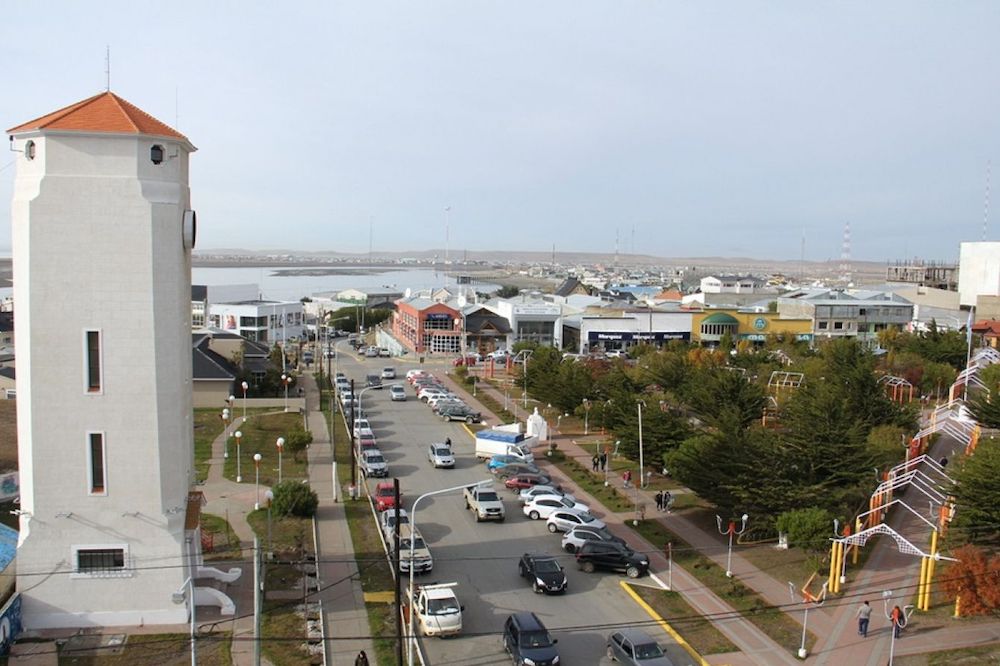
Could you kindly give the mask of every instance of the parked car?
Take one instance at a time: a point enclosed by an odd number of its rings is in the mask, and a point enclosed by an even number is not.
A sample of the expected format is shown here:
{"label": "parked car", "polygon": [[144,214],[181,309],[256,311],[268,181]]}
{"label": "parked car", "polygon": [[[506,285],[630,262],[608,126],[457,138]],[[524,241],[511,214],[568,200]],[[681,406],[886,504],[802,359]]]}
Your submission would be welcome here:
{"label": "parked car", "polygon": [[488,469],[492,471],[498,469],[514,464],[520,464],[525,462],[520,457],[510,454],[504,454],[502,453],[493,455],[486,463]]}
{"label": "parked car", "polygon": [[[379,517],[379,522],[386,542],[390,543],[394,537],[395,517],[395,508],[380,512]],[[399,513],[399,521],[400,525],[409,524],[409,518],[405,509],[400,508]]]}
{"label": "parked car", "polygon": [[571,494],[566,492],[557,484],[539,485],[521,490],[519,494],[519,499],[522,504],[530,500],[531,498],[546,495],[561,496],[575,501],[575,497]]}
{"label": "parked car", "polygon": [[624,539],[612,534],[605,528],[600,528],[588,526],[578,526],[565,534],[562,539],[562,548],[569,553],[574,553],[585,543],[589,541],[608,542],[614,542],[626,545]]}
{"label": "parked car", "polygon": [[588,541],[577,550],[576,557],[579,569],[587,573],[591,573],[597,569],[606,569],[625,573],[629,578],[636,578],[647,573],[649,568],[649,560],[647,556],[637,553],[627,546],[612,542]]}
{"label": "parked car", "polygon": [[453,366],[459,367],[460,366],[465,366],[467,367],[476,365],[478,361],[477,357],[469,356],[456,358],[453,362]]}
{"label": "parked car", "polygon": [[555,557],[547,555],[525,553],[519,561],[519,572],[521,577],[528,579],[531,583],[533,591],[537,593],[556,593],[565,592],[567,588],[567,578],[563,568]]}
{"label": "parked car", "polygon": [[455,465],[455,459],[451,448],[445,444],[441,443],[433,443],[428,446],[428,459],[434,468],[453,468]]}
{"label": "parked car", "polygon": [[586,512],[580,513],[562,510],[558,510],[551,513],[547,521],[547,529],[552,533],[569,531],[579,526],[590,526],[602,528],[606,527],[605,523],[591,514]]}
{"label": "parked car", "polygon": [[388,466],[380,451],[376,450],[363,450],[360,462],[360,466],[366,477],[370,477],[381,478],[388,477],[389,473]]}
{"label": "parked car", "polygon": [[523,506],[523,513],[532,520],[547,519],[551,513],[557,510],[561,510],[581,512],[589,512],[588,507],[581,503],[574,502],[565,498],[553,496],[541,496],[534,499]]}
{"label": "parked car", "polygon": [[487,358],[492,360],[496,363],[505,363],[509,355],[507,351],[503,349],[499,349],[501,350],[496,350],[487,354]]}
{"label": "parked car", "polygon": [[426,402],[433,409],[438,403],[445,402],[450,402],[457,401],[458,397],[454,394],[449,392],[445,392],[440,394],[431,394],[427,396]]}
{"label": "parked car", "polygon": [[543,474],[519,474],[508,477],[504,481],[504,486],[511,490],[517,495],[522,489],[537,485],[547,485],[552,482],[551,478]]}
{"label": "parked car", "polygon": [[377,511],[384,511],[395,507],[395,491],[393,483],[388,481],[385,481],[377,483],[373,497],[375,502]]}
{"label": "parked car", "polygon": [[389,391],[390,399],[393,401],[406,401],[406,393],[404,387],[401,385],[396,384],[391,386]]}
{"label": "parked car", "polygon": [[408,381],[416,377],[421,375],[426,376],[427,374],[424,370],[420,369],[411,369],[406,372],[405,377]]}
{"label": "parked car", "polygon": [[373,430],[369,421],[365,418],[355,418],[353,426],[354,437],[358,438],[366,435],[374,437]]}
{"label": "parked car", "polygon": [[605,352],[606,358],[626,358],[627,354],[624,350],[618,349],[610,350]]}
{"label": "parked car", "polygon": [[449,397],[455,398],[455,396],[439,386],[435,385],[433,386],[425,386],[418,389],[417,394],[418,399],[427,402],[432,396]]}
{"label": "parked car", "polygon": [[363,437],[357,440],[357,445],[359,453],[359,456],[363,456],[365,452],[373,450],[378,451],[377,442],[373,435],[368,437]]}
{"label": "parked car", "polygon": [[552,638],[542,622],[533,612],[521,612],[510,615],[504,623],[503,644],[506,651],[510,654],[515,666],[552,666],[559,663],[559,655],[556,646],[557,640]]}
{"label": "parked car", "polygon": [[540,469],[532,463],[516,462],[518,463],[509,463],[501,467],[491,470],[495,477],[504,479],[521,474],[541,474]]}
{"label": "parked car", "polygon": [[476,411],[464,404],[457,404],[453,405],[439,406],[437,411],[444,421],[463,421],[469,424],[479,423],[483,420],[481,413]]}
{"label": "parked car", "polygon": [[425,573],[431,571],[433,567],[433,560],[431,554],[418,530],[413,525],[400,523],[399,566],[401,572],[409,573],[412,563],[413,573]]}
{"label": "parked car", "polygon": [[380,347],[379,349],[378,347],[378,356],[381,357],[391,357],[391,353],[389,349]]}
{"label": "parked car", "polygon": [[394,368],[390,366],[391,367],[384,367],[381,372],[381,379],[396,379],[396,373]]}
{"label": "parked car", "polygon": [[454,399],[438,400],[432,403],[429,403],[433,412],[440,415],[443,410],[456,407],[465,407],[465,403],[455,397]]}
{"label": "parked car", "polygon": [[372,346],[368,346],[364,353],[365,357],[371,358],[375,358],[379,356],[379,348]]}
{"label": "parked car", "polygon": [[628,666],[674,666],[674,664],[654,639],[643,631],[638,629],[626,628],[612,633],[608,638],[607,647],[608,657]]}

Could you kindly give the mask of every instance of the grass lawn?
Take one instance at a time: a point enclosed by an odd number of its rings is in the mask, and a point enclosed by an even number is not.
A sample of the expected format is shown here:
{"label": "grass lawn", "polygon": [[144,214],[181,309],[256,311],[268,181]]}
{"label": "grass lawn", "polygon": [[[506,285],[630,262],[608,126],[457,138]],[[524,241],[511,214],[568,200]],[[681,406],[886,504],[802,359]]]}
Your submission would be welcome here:
{"label": "grass lawn", "polygon": [[239,540],[229,523],[222,517],[202,513],[201,518],[201,533],[212,536],[212,550],[205,553],[205,561],[232,560],[242,559],[242,552]]}
{"label": "grass lawn", "polygon": [[269,601],[264,604],[262,624],[262,653],[273,666],[296,666],[322,663],[322,658],[319,654],[315,657],[309,655],[305,648],[306,642],[306,620],[294,602],[283,601],[279,602]]}
{"label": "grass lawn", "polygon": [[[244,482],[254,482],[255,474],[253,456],[259,452],[262,457],[259,468],[260,474],[260,484],[268,486],[276,485],[278,477],[278,454],[276,442],[279,437],[287,437],[290,432],[303,429],[303,416],[295,412],[262,413],[254,416],[241,426],[240,466]],[[300,452],[297,457],[286,450],[282,457],[282,479],[305,479],[307,475],[307,456],[305,451]],[[235,481],[237,468],[237,460],[234,438],[231,442],[230,455],[225,464],[224,473],[226,478]]]}
{"label": "grass lawn", "polygon": [[646,586],[634,585],[633,590],[648,604],[701,655],[719,654],[739,651],[739,648],[728,639],[706,619],[687,603],[679,593]]}
{"label": "grass lawn", "polygon": [[313,553],[313,544],[312,523],[311,519],[288,516],[279,516],[272,513],[270,531],[271,544],[268,546],[268,512],[265,508],[251,512],[247,517],[248,523],[258,536],[263,548],[274,552],[277,559],[298,560],[303,552]]}
{"label": "grass lawn", "polygon": [[566,457],[564,453],[557,450],[554,454],[544,458],[556,466],[584,491],[588,493],[609,509],[615,512],[621,512],[634,511],[635,506],[633,498],[626,498],[617,488],[616,484],[617,478],[609,475],[611,486],[604,486],[604,476],[598,473],[593,473],[589,468],[582,465],[574,459]]}
{"label": "grass lawn", "polygon": [[[794,653],[799,649],[801,638],[801,625],[782,611],[773,608],[759,595],[735,579],[727,578],[723,569],[699,553],[688,544],[657,521],[641,521],[634,529],[656,547],[661,549],[668,541],[674,544],[673,561],[690,573],[778,644]],[[808,632],[806,646],[811,649],[816,640],[815,634]],[[625,524],[631,527],[631,520]]]}
{"label": "grass lawn", "polygon": [[1000,663],[1000,642],[989,645],[935,652],[909,656],[898,656],[894,658],[894,663],[898,666],[968,666]]}
{"label": "grass lawn", "polygon": [[207,477],[212,450],[212,442],[223,432],[224,424],[221,417],[222,407],[218,409],[195,409],[193,426],[195,455],[195,472],[198,480],[203,480]]}
{"label": "grass lawn", "polygon": [[[493,396],[483,391],[477,391],[475,398],[478,401],[487,409],[495,414],[499,418],[502,423],[511,423],[517,420],[513,413],[507,410],[503,409],[503,404],[494,399]],[[471,392],[471,387],[462,386]],[[481,379],[480,383],[483,383]]]}
{"label": "grass lawn", "polygon": [[[59,665],[88,666],[132,666],[139,664],[154,666],[182,666],[191,662],[190,642],[188,634],[145,634],[129,636],[121,654],[109,654],[104,651],[98,656],[83,655],[75,656],[64,647],[60,651],[58,661]],[[198,663],[204,666],[231,666],[230,633],[218,633],[209,635],[199,635],[196,645]]]}

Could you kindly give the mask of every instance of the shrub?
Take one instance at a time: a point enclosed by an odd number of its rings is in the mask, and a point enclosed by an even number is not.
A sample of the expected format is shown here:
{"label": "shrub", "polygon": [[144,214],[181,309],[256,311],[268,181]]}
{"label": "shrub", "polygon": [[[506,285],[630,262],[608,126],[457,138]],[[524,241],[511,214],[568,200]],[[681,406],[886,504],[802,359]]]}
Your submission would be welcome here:
{"label": "shrub", "polygon": [[279,515],[290,515],[308,518],[314,515],[318,506],[318,495],[313,489],[304,483],[291,480],[277,484],[273,489],[274,498],[272,504],[272,509]]}
{"label": "shrub", "polygon": [[803,508],[787,511],[779,515],[776,521],[776,526],[779,532],[788,534],[789,545],[802,547],[806,551],[823,551],[827,546],[833,529],[832,516],[827,510],[816,507]]}
{"label": "shrub", "polygon": [[285,437],[285,449],[293,454],[293,457],[297,462],[299,453],[307,448],[313,441],[313,437],[311,431],[301,430],[294,430]]}

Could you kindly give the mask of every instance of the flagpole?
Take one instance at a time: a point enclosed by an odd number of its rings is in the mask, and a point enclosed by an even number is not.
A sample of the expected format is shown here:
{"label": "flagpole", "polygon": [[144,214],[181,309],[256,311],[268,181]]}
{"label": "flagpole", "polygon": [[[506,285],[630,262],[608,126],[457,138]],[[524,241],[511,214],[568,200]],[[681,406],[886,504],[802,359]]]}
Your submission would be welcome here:
{"label": "flagpole", "polygon": [[[967,354],[966,373],[971,362],[972,334],[972,331],[974,320],[975,305],[970,307],[967,323]],[[967,401],[968,395],[969,376],[967,374],[965,380],[963,387],[963,401]]]}

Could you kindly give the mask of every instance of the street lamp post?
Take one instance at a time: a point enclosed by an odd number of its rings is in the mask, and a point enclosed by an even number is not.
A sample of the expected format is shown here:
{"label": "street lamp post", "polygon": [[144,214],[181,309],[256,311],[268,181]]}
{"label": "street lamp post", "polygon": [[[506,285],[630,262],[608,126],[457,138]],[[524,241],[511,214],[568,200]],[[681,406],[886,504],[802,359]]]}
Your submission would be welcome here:
{"label": "street lamp post", "polygon": [[247,381],[243,381],[241,385],[243,393],[243,423],[247,422],[246,421],[247,395],[249,385]]}
{"label": "street lamp post", "polygon": [[[415,633],[413,605],[414,599],[414,561],[415,539],[411,537],[410,541],[409,556],[410,560],[408,593],[410,607],[408,629],[408,666],[414,666],[414,651]],[[410,510],[410,524],[414,533],[416,532],[416,516],[419,503],[426,498],[451,492],[461,491],[470,486],[462,485],[428,492],[416,498]],[[489,480],[471,484],[475,486],[489,486],[493,482]]]}
{"label": "street lamp post", "polygon": [[276,441],[276,445],[278,453],[278,483],[280,484],[282,481],[282,456],[283,450],[285,443],[284,437],[278,437]]}
{"label": "street lamp post", "polygon": [[[804,592],[803,605],[804,614],[803,619],[803,629],[800,647],[798,651],[798,658],[805,659],[808,655],[808,651],[806,647],[808,616],[810,605],[821,606],[825,601],[828,584],[828,581],[823,584],[820,594],[817,596]],[[796,599],[796,591],[794,583],[788,582],[790,594],[794,604]]]}
{"label": "street lamp post", "polygon": [[284,387],[284,411],[288,413],[288,386],[290,378],[285,372],[281,376],[281,380]]}
{"label": "street lamp post", "polygon": [[721,517],[717,514],[717,523],[720,534],[729,535],[729,541],[727,557],[726,576],[732,578],[731,561],[734,535],[738,536],[743,534],[746,530],[748,518],[748,514],[743,514],[741,529],[736,531],[735,521],[730,520],[726,529],[723,530]]}
{"label": "street lamp post", "polygon": [[639,455],[639,482],[637,485],[637,497],[638,495],[638,487],[644,487],[644,451],[643,440],[642,417],[642,408],[646,405],[643,400],[637,400],[638,422],[638,433]]}
{"label": "street lamp post", "polygon": [[254,506],[255,510],[259,510],[260,506],[259,479],[259,467],[262,457],[260,453],[256,453],[253,457],[255,468],[255,504]]}
{"label": "street lamp post", "polygon": [[228,449],[228,440],[229,436],[228,431],[230,420],[230,412],[229,408],[224,408],[221,417],[224,424],[224,459],[229,458]]}
{"label": "street lamp post", "polygon": [[241,444],[242,432],[238,430],[234,433],[234,437],[236,441],[237,451],[237,466],[236,483],[242,483],[241,468]]}
{"label": "street lamp post", "polygon": [[589,412],[591,408],[591,402],[585,398],[582,400],[582,404],[585,411],[585,430],[584,434],[585,436],[589,435]]}

